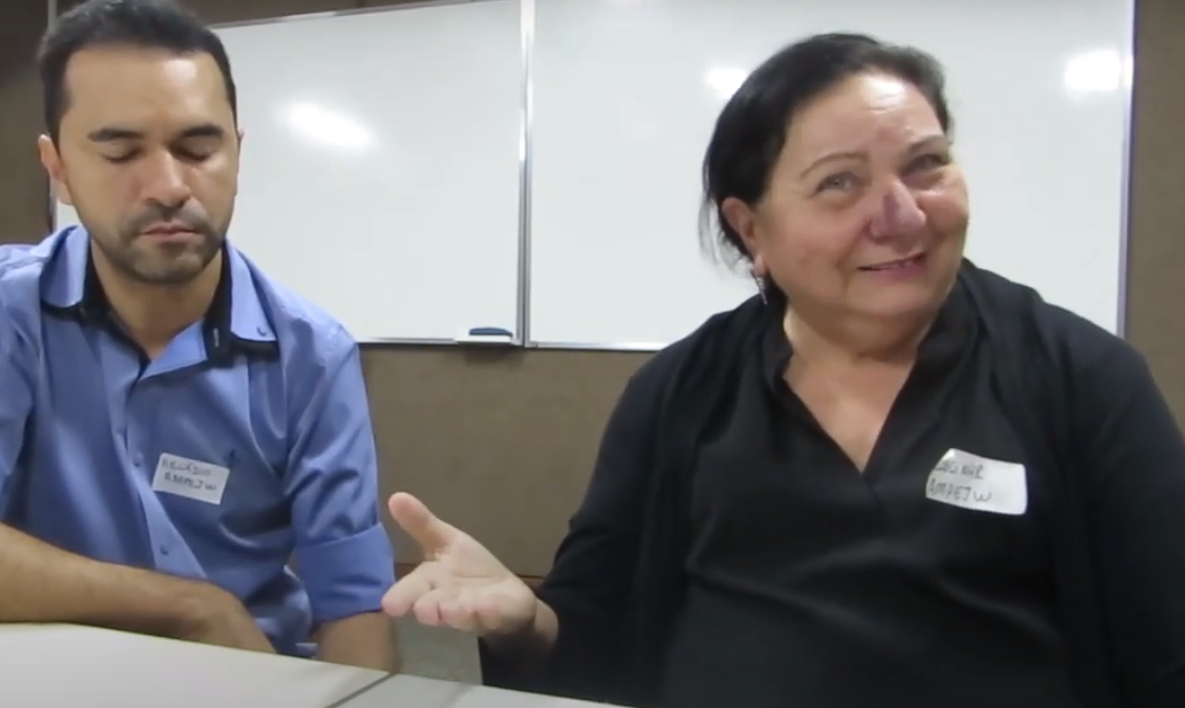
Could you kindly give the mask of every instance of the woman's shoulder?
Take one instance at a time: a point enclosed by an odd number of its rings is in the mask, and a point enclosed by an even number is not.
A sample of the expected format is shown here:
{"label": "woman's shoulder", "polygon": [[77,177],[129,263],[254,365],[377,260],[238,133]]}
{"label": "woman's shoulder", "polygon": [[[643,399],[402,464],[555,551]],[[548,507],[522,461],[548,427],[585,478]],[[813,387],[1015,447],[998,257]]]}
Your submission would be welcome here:
{"label": "woman's shoulder", "polygon": [[1107,367],[1144,366],[1143,357],[1130,343],[1096,323],[1062,306],[1048,302],[1033,288],[967,262],[960,273],[960,279],[973,295],[990,335],[994,333],[1015,342],[1014,347],[1029,350],[1016,353],[1045,356],[1055,366],[1072,374],[1094,372]]}
{"label": "woman's shoulder", "polygon": [[743,349],[750,337],[759,330],[764,319],[765,306],[759,296],[752,296],[733,309],[713,314],[691,333],[661,349],[635,372],[627,386],[627,391],[657,395],[676,384],[692,384],[702,377],[716,378],[723,368],[729,365]]}

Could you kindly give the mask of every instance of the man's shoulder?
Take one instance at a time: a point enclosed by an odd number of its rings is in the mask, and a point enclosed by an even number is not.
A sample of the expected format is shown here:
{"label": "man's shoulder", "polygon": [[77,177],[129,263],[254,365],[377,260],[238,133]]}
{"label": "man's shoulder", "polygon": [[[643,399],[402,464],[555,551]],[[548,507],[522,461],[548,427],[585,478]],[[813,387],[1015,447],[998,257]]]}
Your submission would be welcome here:
{"label": "man's shoulder", "polygon": [[268,315],[280,345],[282,356],[300,360],[317,359],[324,363],[341,358],[357,346],[354,338],[341,321],[320,306],[270,276],[242,253],[238,251],[238,257],[242,259],[250,273],[255,291]]}
{"label": "man's shoulder", "polygon": [[34,244],[0,244],[0,310],[11,325],[21,326],[27,324],[40,316],[42,301],[42,278],[53,252],[52,245],[49,240]]}
{"label": "man's shoulder", "polygon": [[35,294],[39,291],[40,280],[51,253],[41,244],[2,244],[0,248],[0,291],[6,293],[27,290]]}

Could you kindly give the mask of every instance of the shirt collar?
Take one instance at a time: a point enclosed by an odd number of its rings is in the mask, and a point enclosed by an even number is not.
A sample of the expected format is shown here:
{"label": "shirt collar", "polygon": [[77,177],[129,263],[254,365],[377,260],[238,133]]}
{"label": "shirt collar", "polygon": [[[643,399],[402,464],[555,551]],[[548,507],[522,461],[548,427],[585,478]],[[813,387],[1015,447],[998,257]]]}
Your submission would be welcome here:
{"label": "shirt collar", "polygon": [[[274,331],[256,287],[256,278],[251,266],[235,248],[227,244],[224,248],[220,282],[203,323],[203,334],[208,355],[212,358],[222,358],[238,352],[259,353],[276,349],[276,339]],[[56,233],[37,248],[45,250],[46,264],[41,287],[42,304],[45,308],[56,313],[77,316],[83,323],[109,326],[114,323],[108,299],[98,279],[91,256],[89,236],[82,226],[69,226]]]}
{"label": "shirt collar", "polygon": [[[920,345],[917,362],[919,367],[939,371],[960,358],[975,339],[977,328],[977,319],[973,304],[968,294],[961,270],[959,276],[939,311],[934,323]],[[766,382],[777,390],[783,389],[785,385],[784,376],[793,353],[784,328],[784,299],[772,299],[767,307],[769,315],[766,319],[762,336],[760,352],[763,376]]]}

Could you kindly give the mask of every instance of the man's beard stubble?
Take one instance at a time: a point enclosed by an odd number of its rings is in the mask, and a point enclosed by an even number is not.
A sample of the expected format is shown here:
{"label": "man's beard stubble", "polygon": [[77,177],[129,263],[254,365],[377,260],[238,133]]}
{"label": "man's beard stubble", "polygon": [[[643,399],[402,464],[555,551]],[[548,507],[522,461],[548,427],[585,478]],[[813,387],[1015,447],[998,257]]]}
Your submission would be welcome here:
{"label": "man's beard stubble", "polygon": [[[205,218],[183,207],[172,209],[154,207],[137,216],[122,227],[114,240],[96,236],[91,232],[92,240],[116,269],[132,280],[151,285],[184,285],[202,273],[218,254],[225,240],[224,230],[218,229]],[[197,246],[183,245],[155,244],[143,249],[137,247],[152,237],[143,235],[144,230],[161,223],[177,223],[200,236]]]}

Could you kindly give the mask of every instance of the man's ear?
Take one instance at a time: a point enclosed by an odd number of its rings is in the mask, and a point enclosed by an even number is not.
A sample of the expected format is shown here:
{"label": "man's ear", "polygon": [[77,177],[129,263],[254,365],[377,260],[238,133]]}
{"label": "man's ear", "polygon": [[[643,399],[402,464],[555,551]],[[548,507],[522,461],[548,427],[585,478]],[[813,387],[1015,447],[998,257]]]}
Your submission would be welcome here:
{"label": "man's ear", "polygon": [[75,206],[64,174],[64,168],[59,151],[52,138],[45,134],[41,134],[38,139],[37,143],[40,160],[50,181],[53,195],[59,201],[70,206]]}

